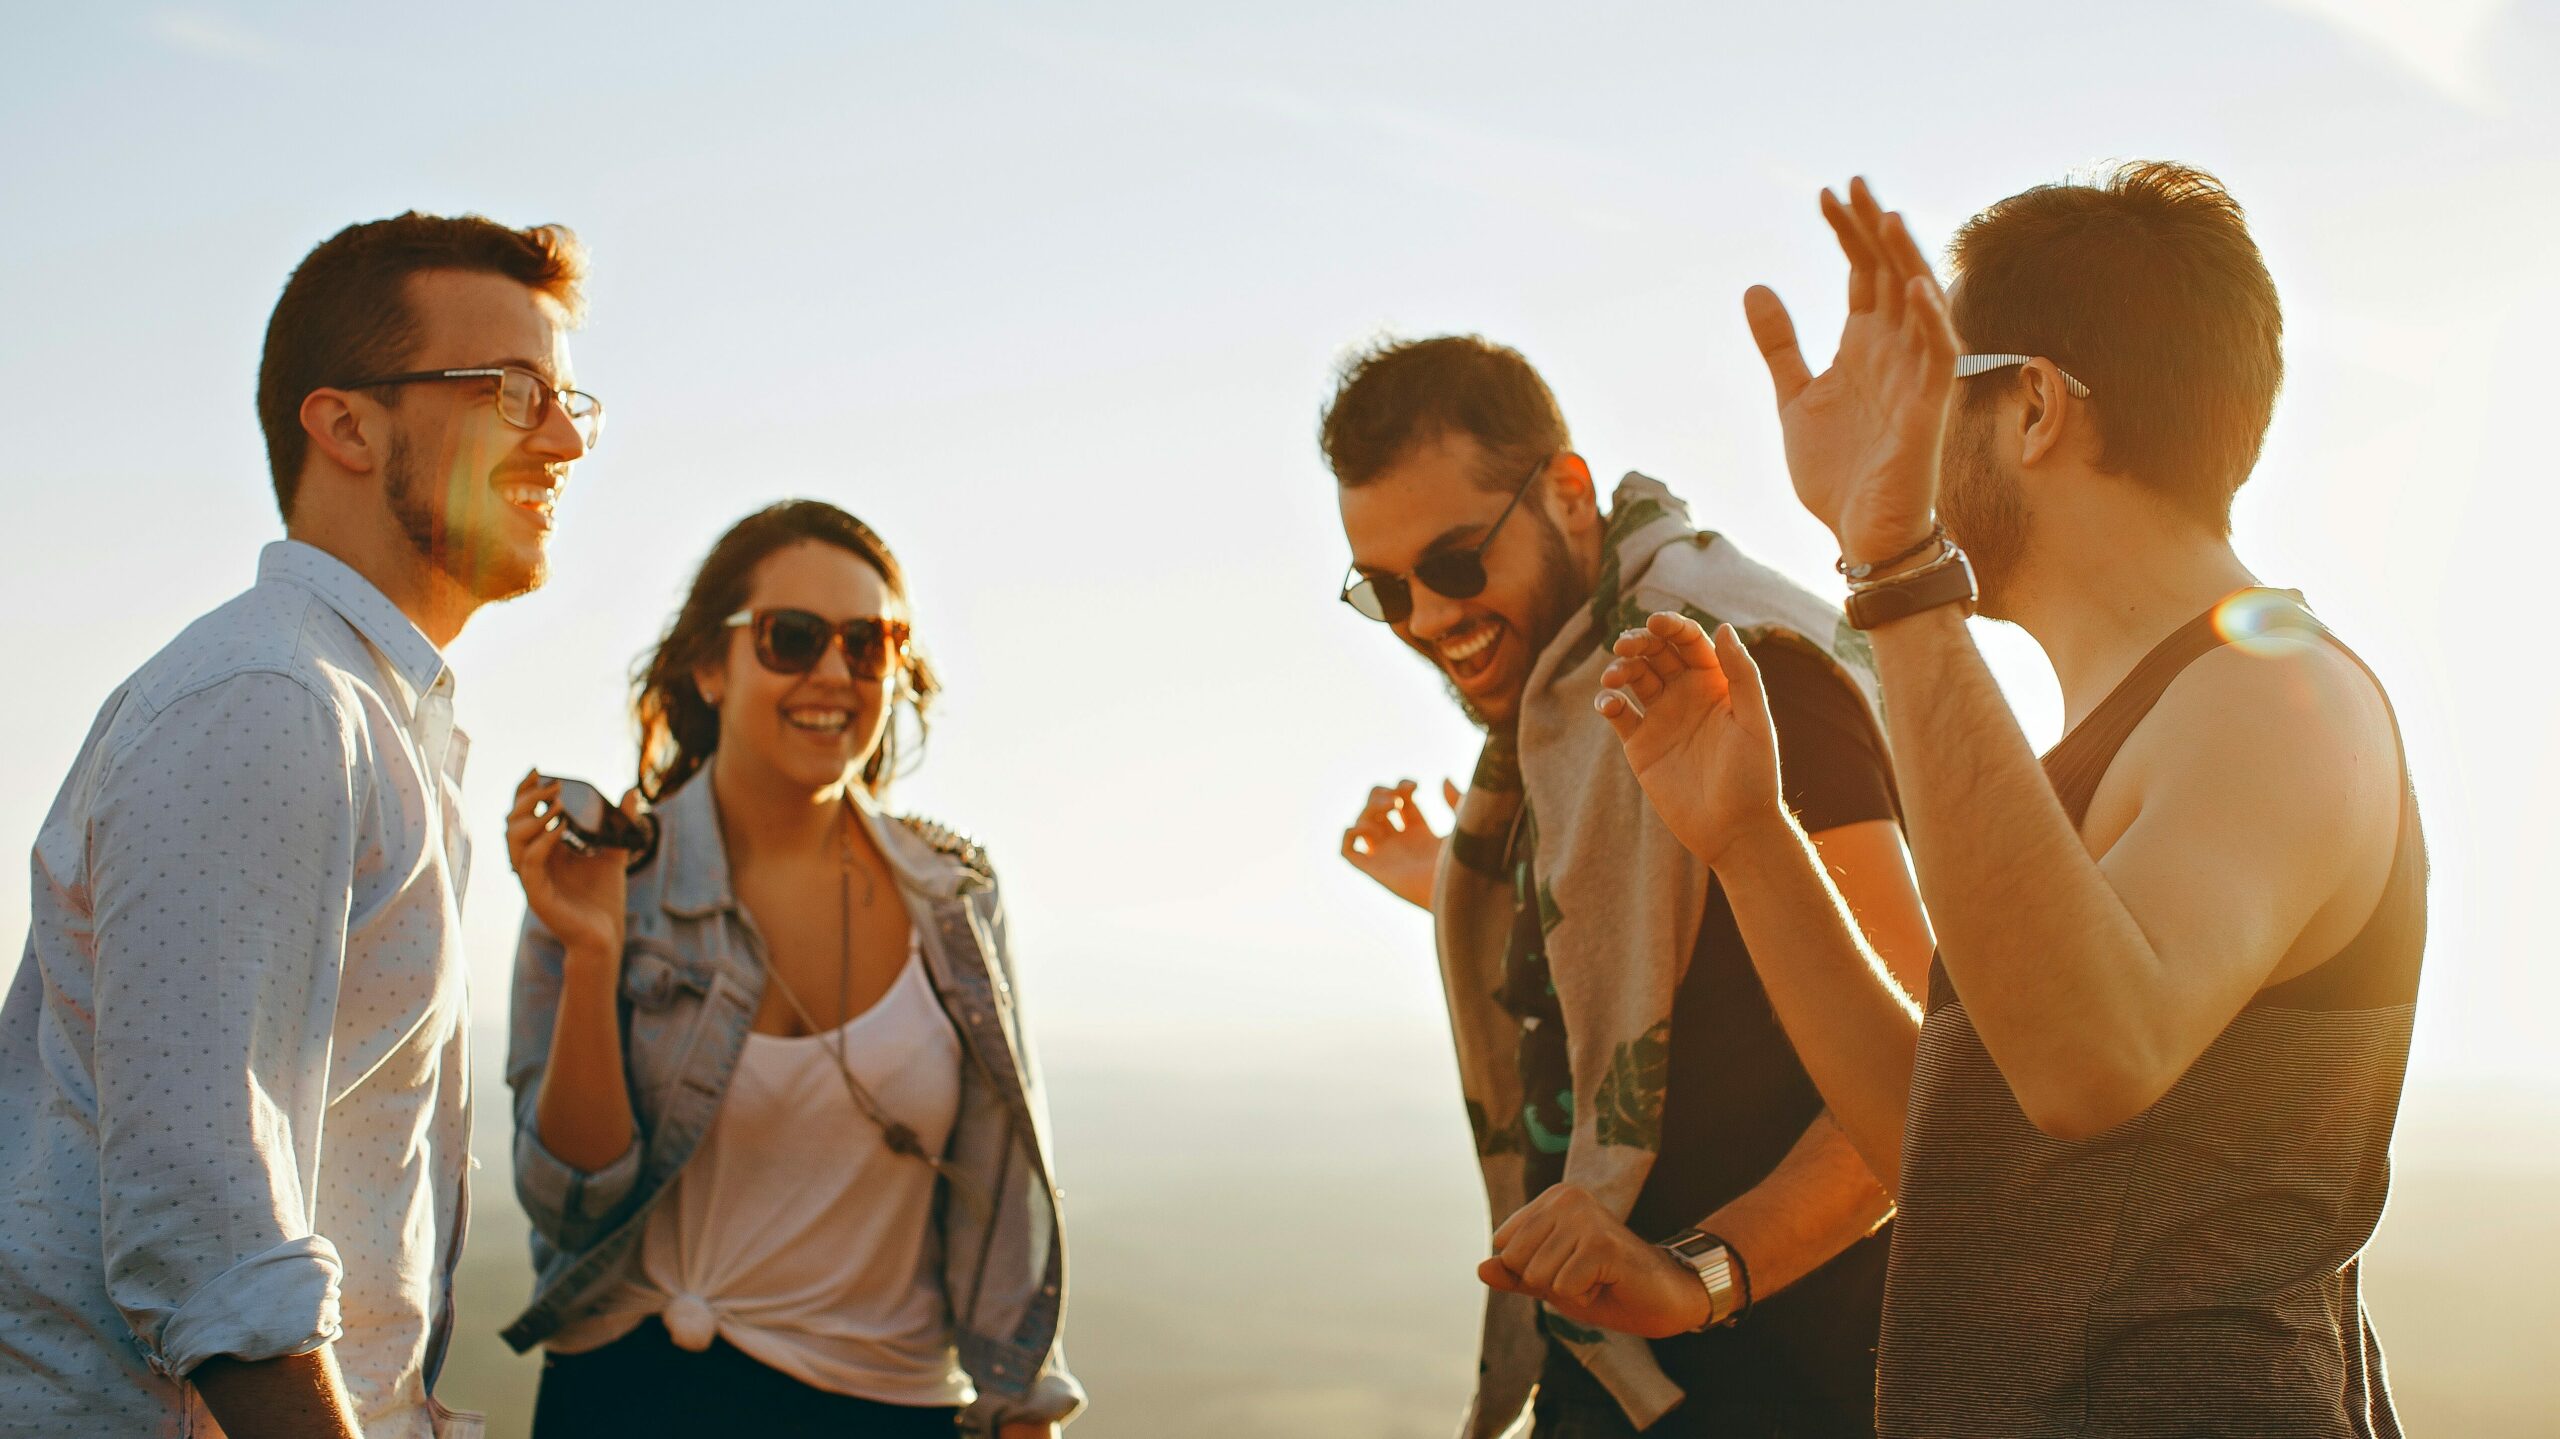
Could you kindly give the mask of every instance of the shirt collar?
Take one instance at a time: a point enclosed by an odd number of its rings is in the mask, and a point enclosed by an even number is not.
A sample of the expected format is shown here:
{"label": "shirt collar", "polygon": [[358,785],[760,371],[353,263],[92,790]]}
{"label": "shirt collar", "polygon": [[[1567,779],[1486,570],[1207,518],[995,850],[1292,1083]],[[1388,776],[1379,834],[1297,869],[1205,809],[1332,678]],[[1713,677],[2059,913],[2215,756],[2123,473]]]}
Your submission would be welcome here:
{"label": "shirt collar", "polygon": [[261,583],[274,580],[295,584],[319,596],[384,656],[415,697],[424,697],[450,676],[442,651],[377,587],[344,562],[313,545],[291,539],[272,542],[261,551],[258,574]]}

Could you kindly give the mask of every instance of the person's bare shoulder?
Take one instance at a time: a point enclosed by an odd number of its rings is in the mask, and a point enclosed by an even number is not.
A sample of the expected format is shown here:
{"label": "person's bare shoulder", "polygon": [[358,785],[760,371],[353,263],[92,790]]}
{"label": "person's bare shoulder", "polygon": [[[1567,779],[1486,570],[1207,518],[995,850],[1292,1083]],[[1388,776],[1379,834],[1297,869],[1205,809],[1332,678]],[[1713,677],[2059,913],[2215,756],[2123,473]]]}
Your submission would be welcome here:
{"label": "person's bare shoulder", "polygon": [[2128,741],[2093,801],[2083,832],[2092,852],[2103,855],[2137,820],[2148,816],[2176,825],[2202,856],[2225,854],[2234,846],[2280,846],[2299,860],[2287,868],[2314,885],[2353,886],[2385,870],[2398,826],[2403,772],[2391,711],[2374,680],[2352,657],[2318,634],[2273,635],[2215,649],[2184,670]]}

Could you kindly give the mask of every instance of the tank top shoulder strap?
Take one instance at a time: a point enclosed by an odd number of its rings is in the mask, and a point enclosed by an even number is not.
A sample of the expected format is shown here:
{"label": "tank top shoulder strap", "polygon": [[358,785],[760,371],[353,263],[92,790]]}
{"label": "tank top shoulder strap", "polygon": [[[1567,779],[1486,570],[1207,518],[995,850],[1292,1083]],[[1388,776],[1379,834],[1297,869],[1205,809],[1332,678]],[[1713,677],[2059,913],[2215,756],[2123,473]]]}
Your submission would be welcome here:
{"label": "tank top shoulder strap", "polygon": [[2083,824],[2096,791],[2127,740],[2189,664],[2235,640],[2226,622],[2236,600],[2250,595],[2275,608],[2276,615],[2258,614],[2246,628],[2261,629],[2270,617],[2282,628],[2313,634],[2356,665],[2382,697],[2392,723],[2404,798],[2391,870],[2370,919],[2342,951],[2302,975],[2260,992],[2251,1005],[2315,1009],[2368,1008],[2413,999],[2426,919],[2426,856],[2397,715],[2372,668],[2317,620],[2297,592],[2263,589],[2239,592],[2176,631],[2154,648],[2098,707],[2046,755],[2043,767],[2075,828]]}
{"label": "tank top shoulder strap", "polygon": [[[2083,824],[2098,787],[2128,739],[2185,669],[2197,660],[2228,642],[2220,623],[2228,599],[2195,618],[2157,644],[2089,715],[2046,754],[2043,763],[2046,774],[2075,829]],[[2299,597],[2276,591],[2243,591],[2285,597],[2310,622],[2307,611],[2300,610]]]}
{"label": "tank top shoulder strap", "polygon": [[[2085,719],[2045,754],[2041,764],[2075,831],[2083,824],[2098,786],[2129,737],[2188,665],[2225,642],[2215,623],[2219,604],[2159,642]],[[1942,964],[1933,955],[1927,1007],[1931,1013],[1954,1001],[1956,994]]]}
{"label": "tank top shoulder strap", "polygon": [[[2392,724],[2402,780],[2403,802],[2391,871],[2371,917],[2345,949],[2305,974],[2260,992],[2251,1005],[2319,1009],[2365,1008],[2410,1002],[2414,996],[2426,925],[2427,858],[2414,790],[2408,781],[2405,741],[2388,695],[2369,665],[2318,621],[2297,592],[2261,588],[2237,593],[2260,597],[2284,611],[2283,627],[2310,631],[2358,666],[2381,695]],[[2162,640],[2090,714],[2043,757],[2045,774],[2075,828],[2084,824],[2097,789],[2131,735],[2190,664],[2233,640],[2223,622],[2232,600],[2228,598]],[[1942,965],[1933,960],[1928,1008],[1933,1012],[1957,997]]]}

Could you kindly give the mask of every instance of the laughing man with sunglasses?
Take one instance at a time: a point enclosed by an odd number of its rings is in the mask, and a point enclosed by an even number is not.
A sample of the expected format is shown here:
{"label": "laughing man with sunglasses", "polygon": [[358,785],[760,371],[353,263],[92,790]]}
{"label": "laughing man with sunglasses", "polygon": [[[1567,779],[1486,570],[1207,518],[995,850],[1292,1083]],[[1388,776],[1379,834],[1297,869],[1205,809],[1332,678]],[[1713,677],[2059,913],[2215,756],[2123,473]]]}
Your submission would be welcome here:
{"label": "laughing man with sunglasses", "polygon": [[1714,878],[1656,820],[1591,708],[1615,635],[1657,608],[1734,621],[1771,672],[1791,803],[1902,983],[1917,986],[1928,958],[1927,930],[1904,859],[1890,776],[1871,708],[1872,666],[1832,608],[1690,524],[1685,507],[1656,481],[1629,474],[1605,510],[1547,386],[1517,352],[1468,336],[1388,344],[1351,362],[1322,424],[1353,562],[1341,599],[1430,661],[1488,741],[1445,840],[1423,817],[1411,781],[1377,789],[1342,840],[1346,860],[1433,916],[1465,1095],[1497,1229],[1479,1276],[1490,1288],[1479,1389],[1465,1434],[1500,1434],[1535,1398],[1536,1436],[1868,1435],[1889,1209],[1883,1190],[1832,1122],[1774,1018]]}

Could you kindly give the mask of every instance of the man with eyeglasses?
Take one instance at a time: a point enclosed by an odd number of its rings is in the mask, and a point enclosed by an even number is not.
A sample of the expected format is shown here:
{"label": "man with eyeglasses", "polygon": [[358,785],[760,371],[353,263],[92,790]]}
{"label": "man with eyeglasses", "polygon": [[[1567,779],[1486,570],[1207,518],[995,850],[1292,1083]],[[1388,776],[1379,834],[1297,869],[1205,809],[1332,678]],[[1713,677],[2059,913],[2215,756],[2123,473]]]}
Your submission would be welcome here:
{"label": "man with eyeglasses", "polygon": [[259,374],[258,408],[286,538],[263,551],[253,588],[196,621],[110,695],[37,838],[29,939],[0,1026],[0,1435],[328,1439],[476,1433],[430,1396],[452,1329],[451,1279],[465,1229],[469,1101],[466,986],[458,916],[469,857],[458,797],[466,749],[443,652],[479,607],[540,585],[562,485],[599,434],[601,407],[569,385],[567,334],[579,312],[584,256],[567,230],[408,214],[346,229],[307,255],[274,307]]}
{"label": "man with eyeglasses", "polygon": [[1919,984],[1929,940],[1902,851],[1888,764],[1869,705],[1870,662],[1834,609],[1690,523],[1684,506],[1656,481],[1629,474],[1605,510],[1547,386],[1519,353],[1468,335],[1389,344],[1354,357],[1322,422],[1354,565],[1342,598],[1431,662],[1488,741],[1446,841],[1425,821],[1410,782],[1377,789],[1341,841],[1346,860],[1433,916],[1459,1067],[1497,1232],[1478,1276],[1490,1287],[1477,1398],[1465,1432],[1486,1439],[1507,1429],[1534,1391],[1537,1436],[1868,1435],[1885,1254],[1883,1190],[1836,1128],[1773,1018],[1713,875],[1659,825],[1592,707],[1612,638],[1663,607],[1741,624],[1774,677],[1793,806],[1903,983]]}
{"label": "man with eyeglasses", "polygon": [[[1830,368],[1814,374],[1775,295],[1754,289],[1745,308],[1773,378],[1796,495],[1836,536],[1852,588],[1848,616],[1873,636],[1923,890],[1941,943],[1924,1007],[1874,978],[1872,960],[1782,807],[1758,668],[1732,635],[1657,614],[1619,642],[1601,708],[1664,820],[1723,879],[1777,1011],[1841,1122],[1900,1198],[1879,1360],[1878,1427],[1889,1436],[2228,1435],[2393,1439],[2401,1432],[2359,1279],[2360,1256],[2382,1213],[2425,941],[2427,852],[2395,720],[2379,681],[2291,592],[2261,586],[2233,549],[2230,504],[2256,463],[2283,372],[2278,293],[2236,201],[2210,174],[2171,162],[2141,162],[2003,199],[1957,231],[1952,291],[1942,293],[1906,226],[1859,182],[1821,205],[1850,265],[1848,318]],[[2052,659],[2069,728],[2041,760],[2026,743],[1964,621],[1973,608],[2025,627]]]}

